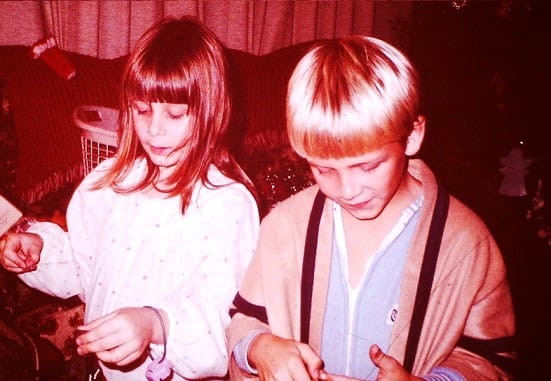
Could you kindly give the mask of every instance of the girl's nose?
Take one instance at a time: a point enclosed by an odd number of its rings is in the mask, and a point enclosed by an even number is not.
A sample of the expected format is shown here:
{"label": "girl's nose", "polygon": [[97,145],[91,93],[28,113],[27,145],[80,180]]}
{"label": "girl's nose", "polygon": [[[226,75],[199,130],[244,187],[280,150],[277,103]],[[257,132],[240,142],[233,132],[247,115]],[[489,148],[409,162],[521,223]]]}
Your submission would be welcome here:
{"label": "girl's nose", "polygon": [[166,131],[163,125],[161,114],[153,111],[152,114],[149,125],[148,129],[148,133],[152,136],[164,135]]}

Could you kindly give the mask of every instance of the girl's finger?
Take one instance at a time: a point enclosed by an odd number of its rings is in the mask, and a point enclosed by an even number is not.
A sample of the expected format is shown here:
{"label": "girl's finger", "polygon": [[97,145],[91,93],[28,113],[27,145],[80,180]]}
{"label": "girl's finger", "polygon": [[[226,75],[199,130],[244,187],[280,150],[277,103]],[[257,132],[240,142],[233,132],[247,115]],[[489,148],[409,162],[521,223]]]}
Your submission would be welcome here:
{"label": "girl's finger", "polygon": [[80,326],[76,328],[83,331],[90,331],[95,329],[106,322],[114,318],[117,314],[117,312],[116,311],[109,314],[103,316],[97,319]]}

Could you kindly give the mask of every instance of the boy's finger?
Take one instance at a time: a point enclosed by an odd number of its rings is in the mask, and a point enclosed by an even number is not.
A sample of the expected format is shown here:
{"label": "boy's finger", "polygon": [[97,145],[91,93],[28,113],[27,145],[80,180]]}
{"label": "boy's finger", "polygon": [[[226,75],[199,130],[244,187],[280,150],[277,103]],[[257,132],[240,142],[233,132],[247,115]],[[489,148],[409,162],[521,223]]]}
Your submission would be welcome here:
{"label": "boy's finger", "polygon": [[386,355],[383,353],[377,345],[372,345],[370,348],[369,354],[372,361],[376,366],[380,368],[384,366],[384,363]]}
{"label": "boy's finger", "polygon": [[324,379],[325,373],[323,370],[324,365],[321,359],[310,346],[305,344],[299,343],[297,346],[299,350],[302,359],[310,375],[314,379]]}

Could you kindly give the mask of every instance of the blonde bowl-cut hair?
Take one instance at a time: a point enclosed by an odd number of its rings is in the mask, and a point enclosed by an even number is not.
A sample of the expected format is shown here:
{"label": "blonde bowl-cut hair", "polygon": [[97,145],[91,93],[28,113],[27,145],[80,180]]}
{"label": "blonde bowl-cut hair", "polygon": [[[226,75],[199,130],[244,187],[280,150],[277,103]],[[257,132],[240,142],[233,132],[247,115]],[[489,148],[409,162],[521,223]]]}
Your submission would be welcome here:
{"label": "blonde bowl-cut hair", "polygon": [[376,38],[361,36],[351,36],[342,38],[321,41],[310,48],[297,65],[292,74],[288,86],[286,110],[287,130],[291,145],[301,157],[323,159],[361,156],[390,142],[399,141],[405,142],[412,129],[419,112],[419,75],[405,55],[389,44]]}
{"label": "blonde bowl-cut hair", "polygon": [[[119,144],[114,164],[96,184],[96,188],[109,186],[119,193],[129,193],[154,186],[159,176],[159,169],[147,156],[134,130],[131,106],[133,101],[187,104],[191,128],[191,133],[181,145],[186,147],[186,157],[177,164],[175,170],[167,181],[169,188],[160,190],[171,196],[180,195],[182,199],[182,213],[187,208],[197,181],[214,188],[225,184],[212,184],[208,178],[209,166],[214,165],[227,177],[243,184],[254,194],[255,188],[229,152],[227,137],[231,109],[228,80],[228,69],[222,45],[214,34],[197,20],[189,17],[177,18],[165,18],[156,23],[141,36],[129,58],[123,74],[119,119]],[[136,184],[123,184],[135,161],[140,158],[146,158],[147,172],[144,178]]]}

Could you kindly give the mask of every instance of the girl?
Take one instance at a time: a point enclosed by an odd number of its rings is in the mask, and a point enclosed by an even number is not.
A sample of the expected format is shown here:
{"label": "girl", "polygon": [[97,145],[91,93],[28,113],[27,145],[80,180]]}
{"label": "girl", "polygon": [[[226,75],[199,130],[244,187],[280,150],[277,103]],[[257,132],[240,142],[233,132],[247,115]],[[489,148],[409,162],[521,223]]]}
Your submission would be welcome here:
{"label": "girl", "polygon": [[7,235],[0,249],[1,264],[7,269],[18,273],[26,283],[50,294],[65,298],[78,294],[86,304],[85,323],[76,339],[79,354],[95,354],[107,380],[161,379],[173,372],[173,380],[224,377],[228,368],[224,331],[229,319],[229,306],[254,249],[259,221],[251,183],[230,155],[225,141],[230,109],[224,54],[218,39],[201,24],[191,19],[166,19],[156,24],[141,37],[129,59],[123,77],[118,152],[115,158],[104,161],[80,184],[72,198],[67,213],[68,233],[51,223],[36,223],[25,233]]}

